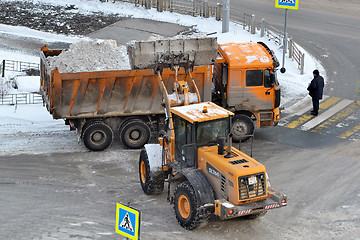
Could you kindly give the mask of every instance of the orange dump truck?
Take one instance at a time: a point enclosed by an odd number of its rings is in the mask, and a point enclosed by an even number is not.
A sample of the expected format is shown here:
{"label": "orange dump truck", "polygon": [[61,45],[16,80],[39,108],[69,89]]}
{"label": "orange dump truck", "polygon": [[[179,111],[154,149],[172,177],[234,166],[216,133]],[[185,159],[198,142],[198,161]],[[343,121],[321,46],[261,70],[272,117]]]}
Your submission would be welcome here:
{"label": "orange dump truck", "polygon": [[[162,97],[156,75],[150,69],[139,70],[99,71],[90,72],[62,73],[56,68],[52,70],[47,58],[59,55],[63,50],[50,50],[43,46],[41,53],[41,91],[48,110],[52,115],[54,119],[64,119],[66,124],[70,125],[71,130],[77,130],[86,147],[94,151],[100,151],[110,146],[116,133],[127,148],[140,148],[149,140],[151,131],[158,131],[162,127],[164,116],[164,109],[162,105]],[[280,91],[275,72],[279,64],[273,52],[263,43],[233,43],[218,45],[218,57],[215,65],[195,67],[192,74],[201,96],[201,101],[211,101],[235,113],[234,114],[231,130],[234,141],[243,141],[247,139],[253,134],[255,127],[273,126],[277,124],[279,117]],[[162,76],[167,89],[173,90],[175,73],[169,69],[163,69]],[[194,92],[194,84],[188,79],[186,74],[181,70],[178,74],[178,80],[187,80],[191,92]]]}
{"label": "orange dump truck", "polygon": [[[44,101],[48,110],[54,119],[64,119],[66,124],[70,126],[70,130],[77,130],[86,147],[93,151],[101,151],[110,146],[116,132],[124,145],[129,148],[139,148],[149,141],[151,131],[157,131],[164,117],[164,108],[162,104],[162,96],[157,77],[152,70],[132,70],[104,71],[69,73],[60,73],[57,68],[51,69],[47,58],[59,55],[63,50],[49,50],[45,45],[41,52],[41,89]],[[202,100],[211,98],[212,66],[195,67],[193,77],[197,84]],[[169,69],[164,69],[163,74],[164,81],[169,89],[173,87],[175,73]],[[179,71],[178,80],[186,80],[186,75],[183,71]],[[195,92],[193,83],[188,81],[190,92]]]}

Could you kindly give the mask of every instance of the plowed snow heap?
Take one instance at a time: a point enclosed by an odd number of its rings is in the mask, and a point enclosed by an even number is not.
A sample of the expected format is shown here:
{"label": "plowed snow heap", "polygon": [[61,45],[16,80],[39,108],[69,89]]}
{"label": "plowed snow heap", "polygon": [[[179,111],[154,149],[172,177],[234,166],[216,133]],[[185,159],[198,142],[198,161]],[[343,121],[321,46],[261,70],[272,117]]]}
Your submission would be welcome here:
{"label": "plowed snow heap", "polygon": [[95,71],[127,70],[131,69],[126,46],[122,45],[118,46],[115,40],[94,40],[92,41],[82,41],[71,45],[69,49],[54,57],[48,57],[49,62],[52,69],[58,68],[60,73],[90,72]]}

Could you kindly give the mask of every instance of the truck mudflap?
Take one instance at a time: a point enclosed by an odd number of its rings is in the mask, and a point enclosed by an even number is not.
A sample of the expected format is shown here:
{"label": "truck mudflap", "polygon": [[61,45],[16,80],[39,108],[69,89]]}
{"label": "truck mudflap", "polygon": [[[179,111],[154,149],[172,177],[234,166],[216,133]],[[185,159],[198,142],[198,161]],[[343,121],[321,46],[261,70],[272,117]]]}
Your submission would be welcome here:
{"label": "truck mudflap", "polygon": [[240,205],[235,205],[229,202],[224,199],[219,200],[215,200],[215,214],[219,216],[222,220],[234,218],[247,215],[250,215],[266,211],[268,210],[282,207],[287,206],[287,196],[283,194],[271,187],[268,187],[268,198],[261,201],[248,203]]}

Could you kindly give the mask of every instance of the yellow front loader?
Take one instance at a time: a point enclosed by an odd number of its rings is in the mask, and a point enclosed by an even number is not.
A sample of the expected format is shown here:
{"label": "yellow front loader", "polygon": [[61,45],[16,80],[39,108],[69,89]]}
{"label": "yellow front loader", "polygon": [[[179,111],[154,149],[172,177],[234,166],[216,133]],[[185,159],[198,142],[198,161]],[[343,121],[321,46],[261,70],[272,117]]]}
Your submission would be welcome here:
{"label": "yellow front loader", "polygon": [[[163,191],[165,182],[167,182],[168,200],[174,204],[176,218],[182,227],[192,230],[206,223],[212,213],[223,219],[228,219],[243,216],[258,217],[270,209],[279,208],[287,205],[287,197],[270,186],[265,166],[232,146],[230,130],[233,113],[211,102],[201,102],[197,87],[193,93],[189,92],[188,83],[196,85],[189,70],[198,65],[209,65],[215,62],[217,51],[216,38],[207,38],[207,40],[201,39],[202,45],[197,45],[196,52],[193,48],[185,49],[187,39],[182,39],[182,44],[177,40],[170,40],[141,43],[141,49],[135,45],[129,50],[139,59],[142,50],[151,56],[150,52],[158,57],[149,58],[141,57],[145,60],[138,65],[134,64],[132,68],[143,68],[150,67],[158,74],[159,84],[163,94],[166,117],[165,124],[165,130],[159,138],[159,144],[146,144],[140,155],[139,166],[140,183],[145,195],[159,194]],[[173,89],[167,90],[161,78],[161,68],[172,67],[176,73],[178,67],[184,67],[187,73],[186,79],[181,81],[175,80]],[[184,47],[180,51],[172,51],[172,46],[176,46],[178,50],[180,45]],[[156,45],[167,46],[166,48],[155,48]],[[181,58],[177,56],[181,53]]]}

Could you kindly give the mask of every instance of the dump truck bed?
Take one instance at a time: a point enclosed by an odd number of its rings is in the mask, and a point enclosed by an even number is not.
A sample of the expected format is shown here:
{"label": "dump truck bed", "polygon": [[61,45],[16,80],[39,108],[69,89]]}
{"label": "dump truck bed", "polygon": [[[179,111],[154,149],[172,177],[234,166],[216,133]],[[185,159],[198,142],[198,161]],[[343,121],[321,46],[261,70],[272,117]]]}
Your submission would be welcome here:
{"label": "dump truck bed", "polygon": [[[124,116],[158,114],[164,114],[164,107],[161,105],[162,101],[162,95],[160,90],[157,76],[150,69],[138,70],[102,71],[69,73],[60,73],[57,68],[51,69],[49,62],[47,58],[53,56],[58,56],[63,50],[50,50],[45,46],[41,52],[41,90],[45,104],[48,110],[52,115],[54,119],[67,119]],[[199,90],[202,101],[209,101],[211,98],[212,66],[202,66],[194,68],[193,76]],[[164,82],[168,89],[173,89],[173,85],[175,77],[174,72],[169,69],[164,69],[162,75]],[[181,69],[178,74],[178,80],[186,80],[186,75]],[[191,81],[188,81],[190,92],[195,92]]]}

